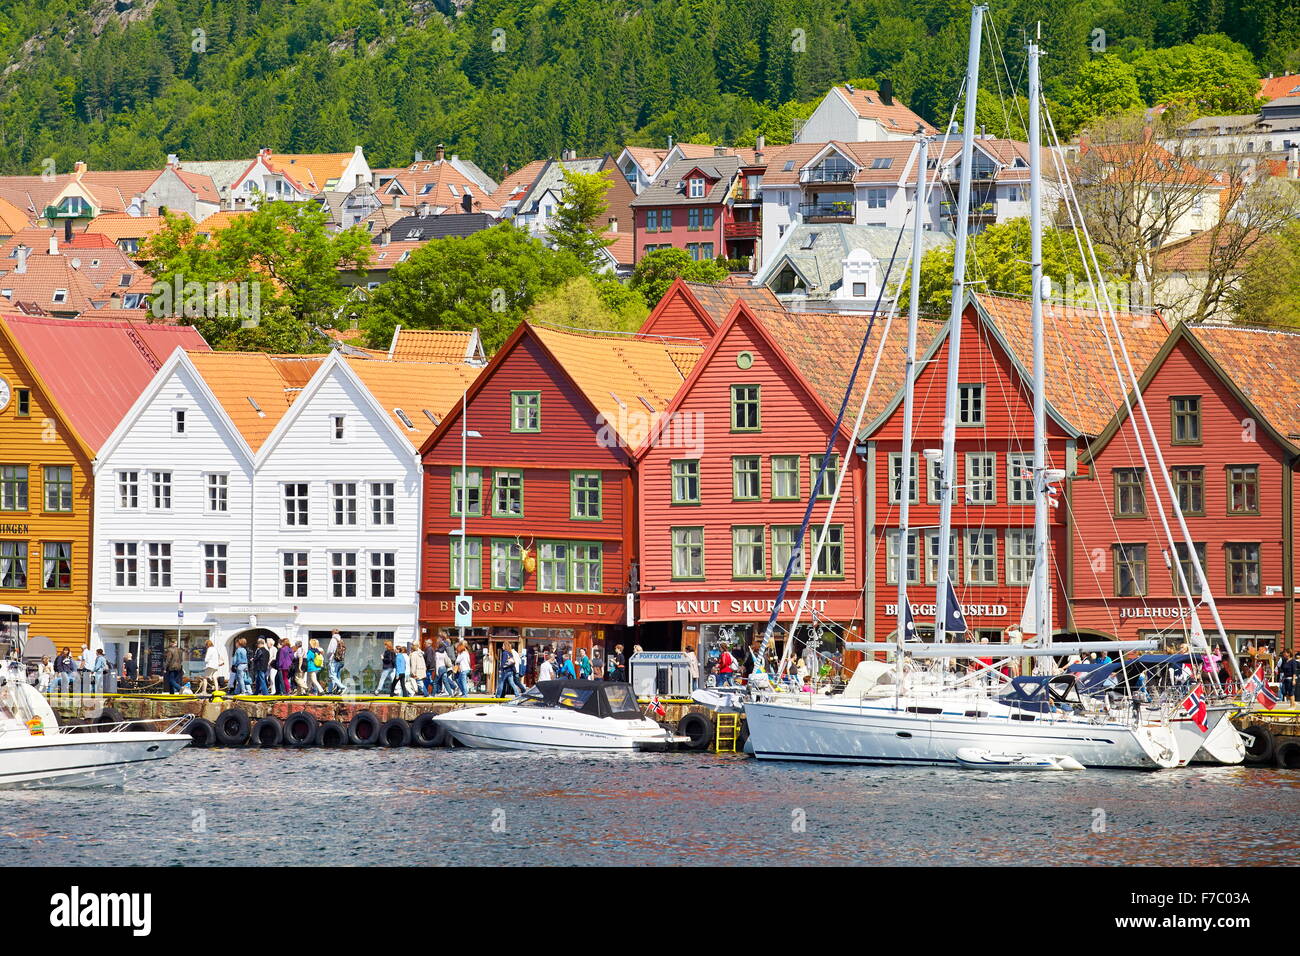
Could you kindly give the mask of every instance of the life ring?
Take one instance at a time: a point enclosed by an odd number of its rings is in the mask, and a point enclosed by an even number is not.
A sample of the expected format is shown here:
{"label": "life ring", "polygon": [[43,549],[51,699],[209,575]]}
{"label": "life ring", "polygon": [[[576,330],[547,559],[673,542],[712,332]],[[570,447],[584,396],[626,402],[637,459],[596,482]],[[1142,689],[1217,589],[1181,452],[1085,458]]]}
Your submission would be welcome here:
{"label": "life ring", "polygon": [[284,721],[284,734],[285,740],[290,746],[297,747],[315,746],[319,723],[313,715],[305,711],[298,711],[289,715]]}
{"label": "life ring", "polygon": [[410,746],[412,736],[410,723],[401,718],[392,718],[382,725],[379,736],[380,742],[383,746],[393,748]]}
{"label": "life ring", "polygon": [[372,746],[378,743],[381,723],[375,714],[368,710],[357,711],[348,724],[348,734],[351,744],[355,746]]}
{"label": "life ring", "polygon": [[429,748],[440,747],[447,745],[447,735],[445,727],[434,719],[435,715],[429,712],[420,714],[411,724],[412,740],[412,746]]}

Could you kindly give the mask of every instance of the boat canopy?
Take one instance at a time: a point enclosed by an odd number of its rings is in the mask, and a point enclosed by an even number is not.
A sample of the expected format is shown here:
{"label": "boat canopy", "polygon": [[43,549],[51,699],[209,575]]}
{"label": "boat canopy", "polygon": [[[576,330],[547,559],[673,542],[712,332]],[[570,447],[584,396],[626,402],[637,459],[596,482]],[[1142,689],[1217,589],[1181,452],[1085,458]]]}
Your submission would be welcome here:
{"label": "boat canopy", "polygon": [[538,696],[549,706],[569,708],[588,715],[621,719],[640,719],[643,715],[630,684],[623,682],[612,682],[588,680],[556,680],[538,682],[530,690],[526,697]]}
{"label": "boat canopy", "polygon": [[1045,713],[1061,708],[1068,710],[1078,699],[1077,694],[1072,694],[1075,688],[1075,677],[1071,674],[1058,675],[1015,676],[1008,687],[998,698],[1002,703],[1030,711]]}

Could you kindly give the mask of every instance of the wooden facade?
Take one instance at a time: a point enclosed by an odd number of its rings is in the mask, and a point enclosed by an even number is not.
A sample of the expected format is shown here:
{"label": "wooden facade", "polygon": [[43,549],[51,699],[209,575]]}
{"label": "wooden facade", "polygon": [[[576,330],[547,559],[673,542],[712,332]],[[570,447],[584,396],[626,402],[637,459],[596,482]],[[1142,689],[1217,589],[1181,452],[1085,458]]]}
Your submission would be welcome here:
{"label": "wooden facade", "polygon": [[[1152,425],[1179,494],[1183,513],[1228,637],[1240,648],[1249,643],[1278,649],[1295,646],[1295,602],[1296,481],[1300,444],[1246,396],[1274,387],[1267,380],[1234,382],[1203,342],[1217,331],[1178,326],[1140,381]],[[1126,412],[1122,410],[1084,456],[1090,477],[1072,486],[1072,609],[1074,626],[1125,638],[1155,637],[1176,645],[1186,640],[1187,602],[1181,595],[1175,558],[1159,520],[1158,508],[1163,507],[1190,581],[1195,577],[1162,479],[1154,491]],[[1209,609],[1201,608],[1198,616],[1208,633],[1215,628]],[[1294,394],[1296,367],[1278,369]],[[1159,467],[1138,415],[1151,468]]]}

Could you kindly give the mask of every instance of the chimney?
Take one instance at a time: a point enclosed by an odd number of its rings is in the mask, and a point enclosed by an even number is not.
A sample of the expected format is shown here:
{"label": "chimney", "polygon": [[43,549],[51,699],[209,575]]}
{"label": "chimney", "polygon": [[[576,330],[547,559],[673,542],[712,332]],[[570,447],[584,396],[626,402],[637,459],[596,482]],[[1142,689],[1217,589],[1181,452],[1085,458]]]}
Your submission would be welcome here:
{"label": "chimney", "polygon": [[571,161],[575,159],[576,155],[575,151],[571,149],[564,149],[561,153],[561,161]]}
{"label": "chimney", "polygon": [[63,219],[64,225],[64,241],[69,244],[71,244],[73,240],[72,219],[68,218]]}
{"label": "chimney", "polygon": [[84,161],[78,161],[74,164],[73,171],[73,177],[79,181],[84,173],[88,169]]}
{"label": "chimney", "polygon": [[394,194],[392,198],[392,210],[401,210],[401,198],[400,194]]}
{"label": "chimney", "polygon": [[855,90],[852,84],[846,83],[845,88],[850,94],[854,94]]}
{"label": "chimney", "polygon": [[59,255],[58,237],[52,233],[49,238],[49,247],[48,254],[51,256],[55,256]]}
{"label": "chimney", "polygon": [[764,160],[765,148],[765,136],[760,134],[756,137],[755,150],[755,165],[762,165]]}
{"label": "chimney", "polygon": [[1300,178],[1300,146],[1292,145],[1288,150],[1286,163],[1287,177],[1291,179],[1295,179]]}
{"label": "chimney", "polygon": [[618,217],[610,217],[608,220],[608,232],[618,233]]}
{"label": "chimney", "polygon": [[167,155],[167,167],[178,168],[180,165],[179,159],[177,154],[172,153]]}
{"label": "chimney", "polygon": [[423,161],[423,155],[422,151],[417,150],[414,155],[413,163],[418,163]]}
{"label": "chimney", "polygon": [[436,146],[435,157],[435,161],[439,163],[443,162],[445,153],[444,145],[440,143]]}
{"label": "chimney", "polygon": [[21,244],[16,247],[15,251],[16,265],[14,271],[17,274],[26,274],[27,270],[27,260],[30,253],[30,249],[24,245]]}
{"label": "chimney", "polygon": [[893,106],[893,87],[891,78],[881,78],[879,88],[879,94],[882,104],[886,106]]}
{"label": "chimney", "polygon": [[380,232],[379,243],[382,246],[386,246],[389,244],[391,237],[391,228],[386,228]]}
{"label": "chimney", "polygon": [[727,154],[727,149],[725,146],[717,145],[714,148],[714,157],[725,157]]}
{"label": "chimney", "polygon": [[461,199],[462,212],[467,214],[472,212],[473,202],[473,197],[467,190]]}

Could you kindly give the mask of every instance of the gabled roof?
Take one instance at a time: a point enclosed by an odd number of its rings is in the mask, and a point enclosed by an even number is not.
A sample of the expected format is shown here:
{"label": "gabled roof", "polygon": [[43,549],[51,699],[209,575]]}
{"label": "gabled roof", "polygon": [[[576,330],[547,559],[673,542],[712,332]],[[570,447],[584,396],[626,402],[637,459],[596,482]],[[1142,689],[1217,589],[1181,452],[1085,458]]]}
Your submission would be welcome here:
{"label": "gabled roof", "polygon": [[[685,205],[717,205],[725,200],[740,170],[741,160],[731,156],[712,156],[704,160],[688,158],[674,163],[659,173],[651,184],[630,204],[634,207]],[[693,198],[689,196],[689,187],[684,181],[689,174],[698,169],[710,181],[704,197]]]}
{"label": "gabled roof", "polygon": [[392,360],[402,362],[424,362],[485,364],[485,357],[478,330],[438,330],[406,329],[399,326],[395,330],[387,357]]}
{"label": "gabled roof", "polygon": [[29,226],[31,221],[25,212],[8,200],[0,198],[0,236],[10,236]]}
{"label": "gabled roof", "polygon": [[905,141],[861,142],[851,143],[832,141],[821,143],[799,143],[781,147],[771,157],[762,181],[763,186],[791,187],[799,184],[801,171],[806,168],[815,168],[819,165],[823,154],[834,150],[856,166],[850,182],[857,184],[895,185],[906,179],[909,183],[915,179],[910,167],[916,147],[915,142]]}
{"label": "gabled roof", "polygon": [[521,199],[525,192],[529,191],[547,165],[549,161],[545,160],[534,160],[504,177],[494,194],[497,200],[503,205],[513,198],[517,200]]}
{"label": "gabled roof", "polygon": [[684,285],[713,320],[715,327],[720,327],[734,307],[737,301],[743,301],[752,309],[780,309],[784,307],[770,289],[760,286],[716,284],[682,281]]}
{"label": "gabled roof", "polygon": [[936,129],[911,110],[895,97],[889,105],[884,104],[879,91],[858,89],[846,86],[835,86],[832,91],[841,96],[850,106],[859,118],[876,120],[884,129],[892,133],[914,134],[919,124],[927,133],[934,133]]}
{"label": "gabled roof", "polygon": [[1289,74],[1278,76],[1272,76],[1260,79],[1260,95],[1267,99],[1272,100],[1300,95],[1300,74]]}
{"label": "gabled roof", "polygon": [[[0,274],[0,290],[8,290],[8,296],[0,292],[0,301],[33,303],[46,312],[77,313],[107,307],[114,297],[130,291],[147,291],[153,281],[115,246],[88,249],[66,248],[55,256],[39,248],[30,252],[21,273],[16,259],[0,260],[6,271]],[[61,301],[55,301],[55,294],[60,294]]]}
{"label": "gabled roof", "polygon": [[[451,408],[455,407],[481,370],[481,366],[457,363],[409,362],[368,359],[351,357],[345,361],[401,434],[418,450]],[[404,422],[397,410],[407,417]]]}
{"label": "gabled roof", "polygon": [[420,215],[409,212],[387,227],[394,241],[426,241],[439,238],[468,236],[496,225],[498,220],[488,214],[479,212],[465,213],[451,211],[438,215]]}
{"label": "gabled roof", "polygon": [[205,177],[211,181],[219,193],[228,192],[230,188],[250,166],[246,159],[234,160],[200,161],[185,161],[182,165],[183,173]]}
{"label": "gabled roof", "polygon": [[195,196],[197,201],[215,204],[220,203],[220,197],[215,182],[210,175],[196,171],[172,167],[178,178]]}
{"label": "gabled roof", "polygon": [[313,194],[321,192],[339,179],[355,154],[351,152],[320,154],[288,154],[272,153],[265,155],[263,159],[268,168],[283,175],[306,188],[308,192]]}
{"label": "gabled roof", "polygon": [[450,159],[414,162],[396,171],[394,177],[384,185],[380,193],[381,197],[406,196],[408,206],[423,202],[459,209],[467,192],[471,196],[474,211],[500,211],[500,201],[487,192],[481,183]]}
{"label": "gabled roof", "polygon": [[1294,447],[1300,444],[1300,333],[1232,326],[1195,325],[1187,328],[1188,335],[1197,341],[1225,374],[1230,383],[1277,433],[1286,437]]}
{"label": "gabled roof", "polygon": [[[889,227],[836,223],[815,224],[799,222],[791,225],[777,247],[766,254],[766,260],[756,278],[765,289],[788,264],[806,283],[806,297],[815,299],[828,298],[841,289],[843,277],[843,261],[854,250],[865,250],[879,262],[879,277],[883,282],[896,249],[898,258],[889,278],[890,289],[902,279],[910,249],[909,237],[898,245],[898,230]],[[923,250],[950,245],[953,239],[942,233],[924,230],[922,237]],[[865,304],[874,307],[873,300]]]}
{"label": "gabled roof", "polygon": [[0,317],[9,334],[83,442],[92,452],[97,451],[176,347],[207,351],[208,347],[195,328],[188,326],[45,318],[10,314]]}
{"label": "gabled roof", "polygon": [[83,233],[104,235],[115,242],[122,239],[135,239],[144,240],[166,227],[165,217],[158,215],[131,216],[125,213],[105,213],[87,223]]}
{"label": "gabled roof", "polygon": [[[301,386],[301,374],[307,370],[304,365],[290,365],[264,353],[188,352],[188,358],[237,430],[243,437],[251,451],[256,452],[287,411]],[[316,366],[325,357],[316,357]]]}

